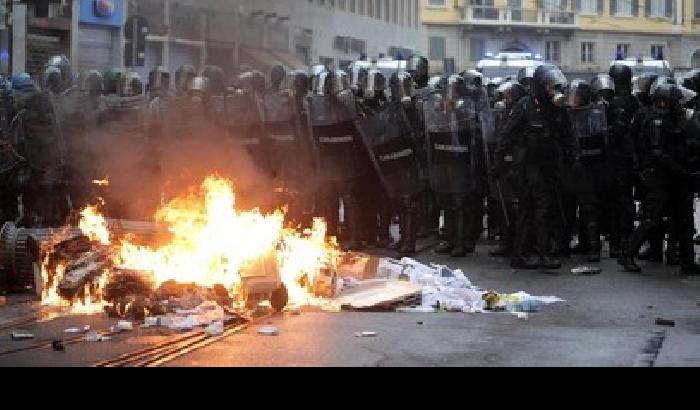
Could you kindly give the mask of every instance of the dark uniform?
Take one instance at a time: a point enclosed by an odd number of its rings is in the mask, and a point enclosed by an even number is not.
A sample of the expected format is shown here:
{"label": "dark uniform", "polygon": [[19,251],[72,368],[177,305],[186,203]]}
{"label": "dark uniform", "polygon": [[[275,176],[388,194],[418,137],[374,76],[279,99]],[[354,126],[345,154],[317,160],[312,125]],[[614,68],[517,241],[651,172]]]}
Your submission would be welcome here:
{"label": "dark uniform", "polygon": [[[567,162],[575,162],[575,145],[571,133],[571,127],[565,110],[558,105],[564,97],[562,93],[567,81],[562,73],[553,66],[546,65],[538,68],[535,74],[533,95],[520,100],[511,111],[501,136],[496,158],[502,158],[518,144],[525,147],[523,166],[519,180],[520,184],[520,207],[517,224],[517,236],[511,263],[514,268],[524,268],[557,269],[561,266],[560,262],[552,257],[552,246],[551,241],[553,230],[551,221],[554,211],[554,198],[553,185],[557,183],[557,177],[562,159],[558,157],[559,152],[570,158]],[[535,250],[540,258],[533,258],[529,253],[527,244],[531,237],[535,237]]]}
{"label": "dark uniform", "polygon": [[678,87],[672,84],[663,83],[655,85],[652,91],[652,108],[641,124],[641,131],[639,141],[642,175],[647,192],[646,205],[646,212],[640,225],[633,233],[623,255],[618,260],[626,271],[640,272],[641,268],[634,262],[634,256],[653,230],[661,228],[666,212],[670,215],[680,245],[681,275],[700,275],[700,268],[695,262],[693,239],[694,232],[692,175],[689,171],[688,162],[693,144],[694,136],[688,136],[683,124],[687,119],[687,114],[681,105],[682,94]]}

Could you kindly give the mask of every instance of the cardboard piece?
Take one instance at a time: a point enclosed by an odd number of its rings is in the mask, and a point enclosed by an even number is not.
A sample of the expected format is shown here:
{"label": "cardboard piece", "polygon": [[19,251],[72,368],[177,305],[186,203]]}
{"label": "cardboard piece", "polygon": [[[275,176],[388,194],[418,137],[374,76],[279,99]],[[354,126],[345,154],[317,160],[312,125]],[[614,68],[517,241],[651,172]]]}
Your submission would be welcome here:
{"label": "cardboard piece", "polygon": [[378,269],[380,262],[380,258],[375,256],[359,253],[349,252],[343,256],[337,268],[338,275],[342,278],[351,278],[362,281],[376,278]]}
{"label": "cardboard piece", "polygon": [[334,300],[337,304],[346,309],[359,310],[388,309],[395,308],[399,305],[408,302],[415,302],[421,297],[422,287],[405,281],[394,280],[376,279],[365,281],[350,289],[344,291]]}

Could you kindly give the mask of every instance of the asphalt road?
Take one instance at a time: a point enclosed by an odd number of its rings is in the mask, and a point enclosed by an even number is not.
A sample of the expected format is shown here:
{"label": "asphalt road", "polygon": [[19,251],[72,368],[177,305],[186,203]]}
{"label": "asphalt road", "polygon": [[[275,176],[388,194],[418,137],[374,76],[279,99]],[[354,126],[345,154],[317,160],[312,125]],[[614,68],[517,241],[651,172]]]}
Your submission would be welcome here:
{"label": "asphalt road", "polygon": [[[279,327],[279,336],[262,336],[257,333],[258,325],[169,363],[168,366],[650,366],[700,366],[700,278],[679,277],[675,270],[658,265],[647,265],[642,275],[621,273],[612,260],[603,262],[604,274],[596,276],[575,276],[569,273],[570,268],[577,265],[576,257],[558,274],[545,274],[511,270],[505,261],[486,257],[486,246],[480,248],[478,254],[462,259],[442,258],[428,251],[417,259],[426,262],[436,262],[463,269],[473,283],[483,288],[504,292],[524,291],[536,295],[562,297],[566,302],[546,307],[542,312],[530,314],[527,320],[504,313],[484,314],[330,313],[304,310],[301,315],[281,314],[261,322]],[[137,330],[117,337],[109,342],[68,346],[62,353],[48,349],[0,356],[0,366],[39,366],[43,365],[84,366],[173,337],[169,332]],[[25,327],[36,334],[39,341],[61,337],[65,327],[88,324],[96,328],[108,328],[114,321],[99,317],[64,318]],[[31,303],[0,308],[0,323],[34,310]],[[0,330],[0,353],[30,342],[10,341],[10,329]],[[665,327],[654,324],[657,318],[675,320],[675,327]],[[357,338],[354,332],[376,331],[377,337]]]}

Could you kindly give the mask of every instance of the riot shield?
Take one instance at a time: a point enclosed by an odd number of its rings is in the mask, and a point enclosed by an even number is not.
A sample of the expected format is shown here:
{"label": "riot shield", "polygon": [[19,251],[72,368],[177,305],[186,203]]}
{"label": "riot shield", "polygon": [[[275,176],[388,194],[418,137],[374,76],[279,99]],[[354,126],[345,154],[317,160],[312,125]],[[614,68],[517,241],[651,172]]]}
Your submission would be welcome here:
{"label": "riot shield", "polygon": [[[480,113],[481,127],[481,133],[483,141],[484,155],[487,170],[490,171],[497,160],[495,153],[499,140],[500,132],[507,119],[507,111],[500,109],[486,109]],[[489,171],[488,174],[489,200],[494,200],[498,202],[504,216],[504,220],[507,226],[511,224],[506,202],[513,202],[517,196],[516,189],[513,179],[514,169],[508,169],[504,174],[494,178]],[[508,155],[509,162],[512,163],[513,155]],[[506,157],[500,160],[505,161]]]}
{"label": "riot shield", "polygon": [[569,108],[568,112],[574,135],[580,148],[580,154],[583,162],[597,162],[605,160],[608,152],[608,134],[607,121],[604,107],[596,105],[589,105],[584,107]]}
{"label": "riot shield", "polygon": [[109,131],[118,137],[125,138],[144,139],[147,134],[147,102],[144,96],[124,97],[110,95],[103,98],[105,106],[105,111],[103,115],[104,124]]}
{"label": "riot shield", "polygon": [[273,176],[282,186],[276,187],[298,193],[304,180],[313,168],[311,158],[311,152],[303,137],[305,131],[302,126],[302,119],[291,95],[284,91],[271,91],[264,94],[262,100],[262,115],[264,127],[265,144],[267,145],[270,161],[271,172]]}
{"label": "riot shield", "polygon": [[433,191],[439,194],[466,194],[472,192],[475,188],[473,152],[473,142],[470,123],[469,122],[470,114],[465,107],[455,106],[449,102],[445,102],[440,95],[434,94],[424,104],[424,112],[430,181],[430,185]]}
{"label": "riot shield", "polygon": [[329,181],[347,181],[358,177],[366,173],[367,155],[362,140],[355,122],[357,118],[356,111],[353,105],[346,104],[340,101],[334,96],[324,96],[316,95],[311,97],[309,102],[310,122],[316,153],[319,178]]}
{"label": "riot shield", "polygon": [[568,112],[573,132],[577,142],[582,170],[569,170],[568,180],[563,181],[571,192],[585,192],[600,191],[610,184],[612,172],[611,167],[611,156],[609,150],[608,127],[605,106],[594,104],[590,106],[570,108]]}
{"label": "riot shield", "polygon": [[225,125],[228,133],[231,135],[234,146],[244,149],[248,154],[253,162],[260,171],[270,174],[270,164],[267,149],[267,145],[263,139],[264,133],[264,128],[262,116],[262,105],[261,100],[258,96],[239,92],[226,95],[225,102],[226,121]]}
{"label": "riot shield", "polygon": [[422,190],[417,152],[412,128],[401,103],[394,102],[389,104],[379,113],[357,121],[358,128],[368,151],[374,168],[381,181],[387,195],[391,198],[400,198],[415,195]]}

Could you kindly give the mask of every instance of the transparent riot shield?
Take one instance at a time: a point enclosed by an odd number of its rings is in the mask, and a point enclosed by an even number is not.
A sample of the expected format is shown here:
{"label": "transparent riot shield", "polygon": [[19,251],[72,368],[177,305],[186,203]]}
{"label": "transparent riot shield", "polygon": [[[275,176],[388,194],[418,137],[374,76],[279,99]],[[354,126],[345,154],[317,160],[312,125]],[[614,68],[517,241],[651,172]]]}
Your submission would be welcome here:
{"label": "transparent riot shield", "polygon": [[428,156],[430,185],[434,192],[441,194],[465,194],[473,191],[475,187],[473,154],[472,125],[469,120],[471,115],[466,106],[443,100],[440,95],[435,94],[426,100],[423,106],[426,130],[426,139]]}
{"label": "transparent riot shield", "polygon": [[383,110],[376,114],[357,121],[358,128],[373,165],[375,171],[381,181],[388,196],[392,198],[400,198],[414,195],[422,190],[420,175],[420,170],[412,127],[401,103],[390,103]]}

